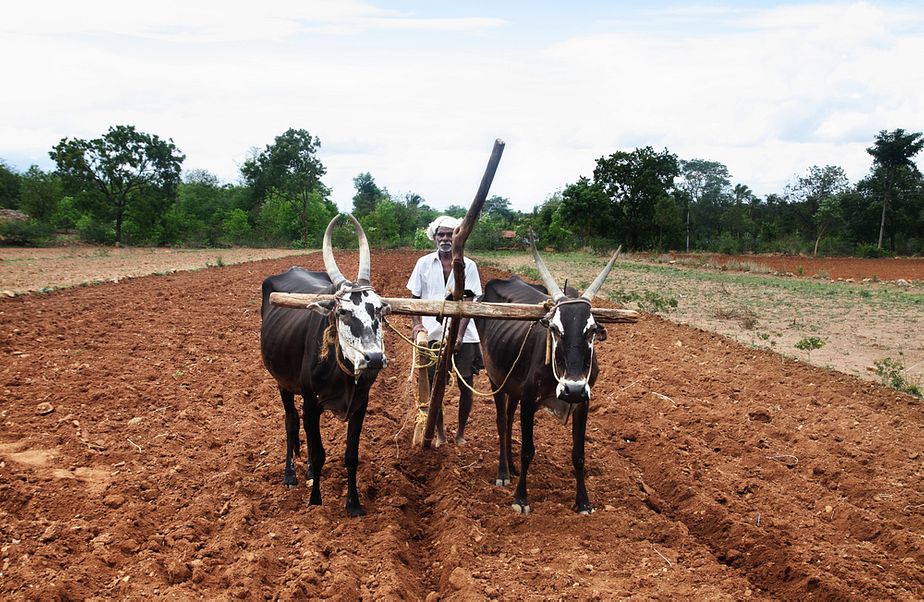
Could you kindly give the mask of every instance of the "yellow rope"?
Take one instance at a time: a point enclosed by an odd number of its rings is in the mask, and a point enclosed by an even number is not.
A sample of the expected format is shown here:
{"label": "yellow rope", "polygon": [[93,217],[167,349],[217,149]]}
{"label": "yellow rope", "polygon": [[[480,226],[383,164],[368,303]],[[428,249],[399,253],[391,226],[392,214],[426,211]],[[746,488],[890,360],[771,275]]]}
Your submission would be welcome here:
{"label": "yellow rope", "polygon": [[516,358],[510,369],[502,382],[497,389],[489,393],[483,393],[477,390],[466,382],[459,371],[455,363],[454,353],[451,358],[452,366],[454,372],[457,376],[460,383],[461,383],[475,395],[483,397],[491,397],[502,390],[508,380],[521,357],[530,333],[538,322],[533,322],[527,331],[519,350]]}
{"label": "yellow rope", "polygon": [[334,354],[336,362],[341,371],[350,376],[355,376],[354,372],[344,364],[341,357],[338,332],[334,321],[331,321],[323,334],[322,347],[319,358],[323,361],[327,361],[329,353],[328,350],[331,345],[334,347]]}

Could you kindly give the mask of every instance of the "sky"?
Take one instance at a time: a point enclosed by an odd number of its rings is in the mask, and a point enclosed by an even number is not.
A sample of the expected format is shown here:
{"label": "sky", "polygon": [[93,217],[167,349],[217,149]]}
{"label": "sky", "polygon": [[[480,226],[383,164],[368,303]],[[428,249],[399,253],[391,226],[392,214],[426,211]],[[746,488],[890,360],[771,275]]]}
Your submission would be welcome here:
{"label": "sky", "polygon": [[173,141],[185,156],[184,170],[206,169],[228,183],[239,182],[242,162],[289,128],[304,129],[321,140],[318,156],[328,171],[323,178],[340,210],[352,209],[353,178],[366,171],[393,195],[417,192],[432,208],[471,204],[496,138],[507,144],[490,193],[507,198],[514,209],[528,211],[582,176],[591,177],[598,158],[644,146],[727,165],[734,184],[746,184],[759,196],[779,192],[814,165],[842,166],[853,183],[868,174],[872,159],[866,152],[880,130],[924,131],[924,2],[661,2],[591,1],[547,2],[292,0],[161,0],[157,2],[31,0],[4,4],[0,35],[4,77],[0,100],[0,160],[22,172],[32,164],[54,169],[47,152],[63,138],[98,138],[112,125],[128,125]]}

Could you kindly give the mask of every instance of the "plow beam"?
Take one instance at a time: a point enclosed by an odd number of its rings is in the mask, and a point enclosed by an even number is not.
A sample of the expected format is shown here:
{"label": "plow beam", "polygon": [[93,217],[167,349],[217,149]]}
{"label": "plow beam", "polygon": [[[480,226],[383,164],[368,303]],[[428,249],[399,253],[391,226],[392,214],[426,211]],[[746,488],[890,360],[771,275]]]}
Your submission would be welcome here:
{"label": "plow beam", "polygon": [[[547,314],[549,308],[541,304],[491,303],[464,301],[445,301],[404,298],[383,298],[382,300],[390,305],[394,314],[445,317],[461,317],[518,320],[539,320]],[[270,303],[280,306],[294,308],[306,308],[309,304],[333,299],[334,295],[289,293],[274,292],[270,294]],[[639,313],[632,310],[596,307],[592,307],[591,312],[595,320],[601,323],[635,323],[638,319]]]}

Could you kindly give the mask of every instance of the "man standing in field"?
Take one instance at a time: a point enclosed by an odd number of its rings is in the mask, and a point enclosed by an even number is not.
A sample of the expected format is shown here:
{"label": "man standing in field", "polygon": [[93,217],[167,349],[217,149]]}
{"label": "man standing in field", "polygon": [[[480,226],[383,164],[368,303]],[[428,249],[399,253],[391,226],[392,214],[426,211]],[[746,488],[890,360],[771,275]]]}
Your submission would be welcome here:
{"label": "man standing in field", "polygon": [[[451,345],[454,353],[455,364],[464,382],[459,382],[460,395],[458,425],[454,441],[459,445],[465,444],[464,432],[473,402],[472,386],[474,377],[483,366],[477,331],[473,322],[468,318],[461,318],[457,340],[452,342],[443,341],[449,330],[449,317],[441,324],[435,317],[413,315],[412,320],[412,339],[417,340],[418,333],[425,333],[429,345],[433,347],[442,341],[444,345]],[[454,230],[462,223],[458,219],[445,215],[436,218],[427,228],[427,237],[436,244],[436,251],[419,258],[407,284],[412,297],[431,300],[443,300],[451,297],[454,287],[454,277],[452,269],[452,241]],[[464,286],[464,300],[470,300],[483,293],[476,263],[464,256],[465,279]],[[441,409],[437,421],[436,444],[446,442]],[[430,367],[431,383],[435,367]]]}

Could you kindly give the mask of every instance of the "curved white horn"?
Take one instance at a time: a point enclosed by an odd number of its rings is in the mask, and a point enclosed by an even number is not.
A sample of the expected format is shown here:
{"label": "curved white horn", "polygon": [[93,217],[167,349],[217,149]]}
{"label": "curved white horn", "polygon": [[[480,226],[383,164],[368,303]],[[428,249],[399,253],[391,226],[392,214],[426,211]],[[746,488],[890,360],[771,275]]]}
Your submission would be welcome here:
{"label": "curved white horn", "polygon": [[370,276],[371,274],[371,255],[368,240],[360,223],[351,213],[347,216],[352,220],[358,237],[359,259],[359,264],[357,282],[368,284],[371,282]]}
{"label": "curved white horn", "polygon": [[530,245],[535,264],[546,287],[553,300],[557,301],[565,296],[553,278],[537,250],[534,239],[530,236]]}
{"label": "curved white horn", "polygon": [[331,220],[326,229],[323,240],[322,247],[323,261],[328,275],[334,285],[335,290],[339,289],[341,284],[345,282],[346,278],[342,274],[335,261],[331,246],[331,236],[334,225],[340,217],[340,213]]}
{"label": "curved white horn", "polygon": [[620,245],[604,269],[590,285],[581,296],[591,302],[592,300],[599,290],[613,267],[615,262],[621,251],[621,245]]}

